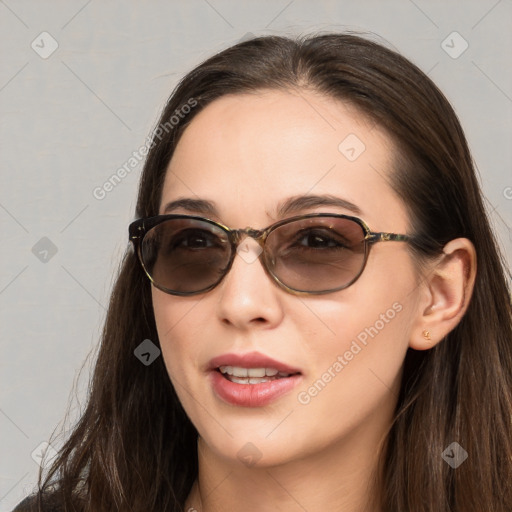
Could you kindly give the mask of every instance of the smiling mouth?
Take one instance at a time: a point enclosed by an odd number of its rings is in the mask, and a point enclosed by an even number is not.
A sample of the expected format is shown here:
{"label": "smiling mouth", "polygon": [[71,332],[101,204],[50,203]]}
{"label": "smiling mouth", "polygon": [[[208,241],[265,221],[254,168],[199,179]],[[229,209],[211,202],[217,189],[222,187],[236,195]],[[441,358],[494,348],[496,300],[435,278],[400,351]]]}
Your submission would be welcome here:
{"label": "smiling mouth", "polygon": [[278,371],[277,369],[270,367],[248,368],[232,366],[221,366],[217,369],[228,381],[239,384],[258,384],[272,381],[300,374],[298,373],[289,373]]}

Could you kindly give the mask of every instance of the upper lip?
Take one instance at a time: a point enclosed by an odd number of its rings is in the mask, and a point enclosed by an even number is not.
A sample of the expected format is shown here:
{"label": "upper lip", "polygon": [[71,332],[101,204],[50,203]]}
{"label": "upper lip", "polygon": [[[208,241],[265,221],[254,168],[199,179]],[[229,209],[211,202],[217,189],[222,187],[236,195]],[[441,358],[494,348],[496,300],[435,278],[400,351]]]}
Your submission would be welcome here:
{"label": "upper lip", "polygon": [[245,368],[273,368],[281,372],[289,374],[301,373],[299,369],[295,368],[258,352],[252,352],[248,353],[242,354],[229,353],[218,356],[211,359],[208,365],[208,370],[216,370],[221,366],[233,366]]}

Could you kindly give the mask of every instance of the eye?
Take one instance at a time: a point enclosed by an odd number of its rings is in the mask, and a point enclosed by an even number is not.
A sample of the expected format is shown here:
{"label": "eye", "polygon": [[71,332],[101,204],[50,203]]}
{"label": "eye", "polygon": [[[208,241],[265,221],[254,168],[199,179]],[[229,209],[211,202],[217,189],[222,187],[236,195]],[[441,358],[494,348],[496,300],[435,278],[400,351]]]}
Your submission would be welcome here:
{"label": "eye", "polygon": [[189,229],[182,231],[175,235],[170,242],[170,248],[173,249],[185,248],[190,249],[204,249],[221,247],[224,245],[222,239],[209,231],[198,229]]}
{"label": "eye", "polygon": [[295,239],[294,247],[310,248],[315,249],[340,249],[349,247],[349,244],[338,234],[332,230],[318,229],[307,229],[299,231]]}

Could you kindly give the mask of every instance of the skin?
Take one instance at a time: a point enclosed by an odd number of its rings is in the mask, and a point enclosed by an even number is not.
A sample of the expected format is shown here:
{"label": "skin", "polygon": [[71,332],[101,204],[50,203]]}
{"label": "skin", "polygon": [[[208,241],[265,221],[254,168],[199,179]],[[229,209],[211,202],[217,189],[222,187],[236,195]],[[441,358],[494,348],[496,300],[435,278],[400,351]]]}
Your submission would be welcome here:
{"label": "skin", "polygon": [[[376,243],[371,249],[366,268],[358,280],[347,289],[325,295],[295,296],[278,287],[266,274],[259,260],[249,263],[237,255],[231,271],[216,288],[207,293],[190,297],[171,296],[153,287],[154,312],[164,361],[180,400],[199,433],[199,477],[191,491],[185,510],[306,511],[342,510],[346,512],[379,511],[376,501],[380,492],[378,454],[391,423],[399,389],[404,357],[408,348],[428,349],[437,343],[460,321],[472,290],[475,268],[474,250],[469,240],[459,239],[448,243],[442,256],[427,265],[422,276],[405,242]],[[160,214],[169,201],[184,197],[207,199],[217,204],[219,215],[210,217],[232,228],[263,228],[277,221],[276,205],[290,196],[304,194],[330,194],[351,201],[361,209],[360,217],[375,231],[408,233],[409,219],[407,210],[390,185],[394,147],[385,133],[350,106],[309,91],[270,91],[239,95],[227,95],[215,101],[198,114],[184,132],[168,168],[162,194]],[[212,391],[205,369],[211,358],[229,352],[245,353],[255,350],[300,369],[303,377],[297,388],[265,407],[247,408],[226,404]],[[306,405],[297,399],[342,356],[365,327],[373,326],[396,303],[402,308]],[[349,134],[355,134],[365,145],[364,153],[351,162],[337,148]],[[250,442],[260,457],[254,465],[246,465],[236,454]],[[320,206],[294,213],[354,213],[341,207]],[[173,213],[198,213],[181,209]],[[422,334],[428,329],[430,341]]]}

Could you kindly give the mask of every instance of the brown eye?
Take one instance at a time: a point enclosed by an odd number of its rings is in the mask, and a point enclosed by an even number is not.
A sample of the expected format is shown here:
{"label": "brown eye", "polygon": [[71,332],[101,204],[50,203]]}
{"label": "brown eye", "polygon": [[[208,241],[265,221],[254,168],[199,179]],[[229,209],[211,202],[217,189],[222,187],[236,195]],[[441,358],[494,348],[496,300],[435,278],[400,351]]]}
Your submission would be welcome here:
{"label": "brown eye", "polygon": [[293,247],[295,248],[326,249],[341,249],[347,246],[340,240],[333,237],[331,233],[325,230],[320,230],[312,229],[310,230],[303,230],[297,234]]}
{"label": "brown eye", "polygon": [[210,232],[205,230],[193,229],[185,230],[173,236],[171,247],[170,245],[169,250],[184,248],[192,249],[213,248],[221,246],[219,238]]}

